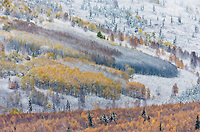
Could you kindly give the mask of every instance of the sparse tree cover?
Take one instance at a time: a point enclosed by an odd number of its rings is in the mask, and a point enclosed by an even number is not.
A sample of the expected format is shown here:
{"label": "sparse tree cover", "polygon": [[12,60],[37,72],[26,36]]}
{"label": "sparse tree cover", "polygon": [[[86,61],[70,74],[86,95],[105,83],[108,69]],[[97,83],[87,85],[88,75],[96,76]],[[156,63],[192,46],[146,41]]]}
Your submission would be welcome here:
{"label": "sparse tree cover", "polygon": [[[1,115],[0,120],[0,131],[13,131],[15,126],[17,131],[24,131],[29,132],[34,130],[37,131],[51,131],[49,132],[58,131],[67,131],[70,127],[70,131],[88,131],[88,132],[92,131],[96,132],[97,131],[148,131],[153,132],[162,130],[163,131],[178,131],[182,132],[189,131],[198,131],[199,125],[199,120],[196,116],[200,114],[200,102],[190,102],[192,103],[181,104],[183,103],[170,104],[166,104],[158,106],[155,105],[146,107],[145,110],[147,112],[150,119],[144,122],[144,118],[141,115],[144,108],[142,107],[137,107],[126,109],[119,108],[115,109],[108,109],[104,110],[100,109],[89,111],[75,111],[67,112],[45,113],[35,113],[29,114],[25,113],[19,114],[21,113],[16,114],[12,113],[7,115]],[[91,121],[91,117],[89,116],[89,112],[92,117],[92,122],[93,127],[86,128],[86,122],[89,126],[89,121]],[[115,115],[112,115],[114,111]],[[111,121],[111,116],[112,118],[113,121]]]}

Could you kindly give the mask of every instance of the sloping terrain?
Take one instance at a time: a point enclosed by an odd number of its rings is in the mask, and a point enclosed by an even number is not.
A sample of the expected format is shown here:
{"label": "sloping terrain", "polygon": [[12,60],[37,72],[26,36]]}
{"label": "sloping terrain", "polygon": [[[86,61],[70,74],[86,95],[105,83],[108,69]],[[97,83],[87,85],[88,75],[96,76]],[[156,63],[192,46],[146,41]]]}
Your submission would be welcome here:
{"label": "sloping terrain", "polygon": [[168,103],[169,102],[174,102],[172,103],[177,102],[183,102],[183,103],[195,101],[200,101],[200,88],[199,84],[195,86],[193,86],[193,87],[188,89],[178,96],[177,96],[173,98],[166,102]]}
{"label": "sloping terrain", "polygon": [[168,62],[164,61],[159,58],[150,56],[141,52],[136,51],[123,47],[115,46],[107,44],[109,43],[99,41],[95,39],[91,38],[79,33],[74,34],[74,32],[72,35],[71,31],[65,32],[61,32],[45,29],[41,27],[39,27],[32,23],[27,23],[29,22],[15,20],[14,22],[9,23],[10,27],[15,29],[28,32],[39,35],[42,35],[54,38],[60,41],[66,43],[63,45],[68,45],[79,51],[83,52],[87,55],[91,56],[95,53],[98,57],[97,61],[96,59],[96,58],[92,61],[96,61],[96,63],[102,64],[106,64],[108,62],[105,62],[105,58],[109,58],[107,61],[113,57],[113,67],[121,70],[125,71],[126,65],[128,65],[133,68],[134,68],[136,73],[138,73],[148,75],[156,75],[164,77],[176,77],[178,73],[177,67]]}
{"label": "sloping terrain", "polygon": [[[103,109],[107,108],[116,107],[126,108],[131,107],[165,103],[174,94],[178,97],[185,91],[195,85],[199,76],[200,58],[197,53],[190,51],[198,51],[198,22],[199,13],[198,1],[189,2],[192,5],[187,5],[188,1],[182,0],[172,1],[146,0],[136,1],[129,0],[125,1],[121,0],[49,0],[33,0],[29,1],[23,0],[5,0],[0,2],[0,44],[0,90],[2,90],[2,102],[0,102],[1,113],[9,113],[12,108],[21,109],[25,112],[29,110],[29,102],[32,98],[33,112],[38,112],[43,111],[48,112],[65,110],[68,101],[72,104],[71,111],[80,108],[84,110],[92,110],[98,106]],[[176,83],[179,89],[175,94],[172,88]],[[187,95],[182,97],[183,101],[187,99],[192,102],[197,94],[192,99],[188,99]],[[80,106],[80,103],[84,104],[84,108]],[[180,13],[175,9],[180,9]]]}
{"label": "sloping terrain", "polygon": [[[161,131],[165,132],[169,131],[176,132],[174,131],[183,132],[190,131],[194,132],[199,132],[200,130],[195,130],[196,118],[199,113],[200,115],[200,102],[192,102],[184,104],[183,103],[169,104],[164,104],[159,106],[155,105],[147,107],[137,107],[126,109],[119,108],[115,109],[109,109],[103,110],[98,108],[94,110],[90,111],[72,111],[68,112],[64,111],[48,113],[34,113],[30,114],[13,111],[13,114],[1,115],[0,118],[0,130],[3,131],[29,132],[35,131],[40,132],[48,131],[49,132],[54,132],[75,131],[97,132],[101,131],[106,132],[137,131],[144,132],[148,131],[149,132]],[[113,113],[113,111],[115,116],[110,117]],[[93,120],[90,123],[89,120]]]}

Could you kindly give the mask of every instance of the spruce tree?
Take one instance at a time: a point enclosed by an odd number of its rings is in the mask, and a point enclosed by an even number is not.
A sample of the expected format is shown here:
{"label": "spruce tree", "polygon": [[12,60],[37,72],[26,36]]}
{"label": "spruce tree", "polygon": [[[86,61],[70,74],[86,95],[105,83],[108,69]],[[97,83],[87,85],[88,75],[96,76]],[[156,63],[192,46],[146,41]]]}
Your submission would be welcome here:
{"label": "spruce tree", "polygon": [[32,102],[30,98],[29,99],[29,113],[33,112],[32,111]]}
{"label": "spruce tree", "polygon": [[53,102],[53,112],[56,112],[55,104]]}
{"label": "spruce tree", "polygon": [[181,25],[181,17],[178,17],[178,21]]}
{"label": "spruce tree", "polygon": [[147,119],[147,114],[145,108],[145,106],[143,109],[142,116],[144,119],[143,124]]}
{"label": "spruce tree", "polygon": [[88,117],[89,123],[89,127],[93,127],[92,120],[92,118],[89,112]]}
{"label": "spruce tree", "polygon": [[171,23],[173,23],[173,19],[171,15]]}
{"label": "spruce tree", "polygon": [[97,33],[97,37],[102,38],[103,37],[100,31]]}
{"label": "spruce tree", "polygon": [[70,132],[71,130],[69,126],[68,127],[67,132]]}
{"label": "spruce tree", "polygon": [[197,118],[195,126],[195,130],[199,130],[200,129],[200,125],[199,116],[197,114]]}
{"label": "spruce tree", "polygon": [[149,114],[147,119],[150,123],[150,117]]}
{"label": "spruce tree", "polygon": [[100,120],[102,126],[103,121],[104,123],[103,117],[104,116],[100,117]]}
{"label": "spruce tree", "polygon": [[116,23],[114,30],[115,34],[117,31],[117,25]]}
{"label": "spruce tree", "polygon": [[110,119],[110,123],[112,120],[116,122],[117,119],[114,111],[111,115]]}
{"label": "spruce tree", "polygon": [[171,53],[171,46],[169,44],[167,51],[169,53]]}
{"label": "spruce tree", "polygon": [[88,128],[89,127],[87,122],[86,124],[86,128]]}
{"label": "spruce tree", "polygon": [[146,116],[146,112],[145,107],[143,108],[142,117]]}
{"label": "spruce tree", "polygon": [[70,111],[70,104],[68,100],[67,101],[66,107],[67,111]]}
{"label": "spruce tree", "polygon": [[103,117],[102,117],[106,127],[106,124],[107,126],[109,121],[107,116],[106,115],[106,114],[104,114]]}
{"label": "spruce tree", "polygon": [[160,121],[159,130],[160,131],[162,131],[162,126]]}
{"label": "spruce tree", "polygon": [[155,12],[155,6],[153,4],[153,12]]}

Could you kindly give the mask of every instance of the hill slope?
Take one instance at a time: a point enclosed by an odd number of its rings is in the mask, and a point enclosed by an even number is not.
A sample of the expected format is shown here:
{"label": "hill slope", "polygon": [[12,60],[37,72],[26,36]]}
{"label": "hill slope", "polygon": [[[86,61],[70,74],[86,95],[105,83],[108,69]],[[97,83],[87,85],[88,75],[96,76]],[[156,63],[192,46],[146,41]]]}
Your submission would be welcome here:
{"label": "hill slope", "polygon": [[[95,131],[93,132],[100,131],[113,131],[113,132],[117,131],[121,132],[122,131],[138,131],[143,132],[148,131],[152,132],[159,131],[159,126],[161,122],[163,132],[172,131],[177,131],[181,132],[190,131],[195,131],[195,127],[196,117],[200,112],[200,102],[191,102],[193,103],[179,104],[167,104],[159,106],[150,106],[145,108],[146,112],[145,116],[142,117],[143,109],[145,109],[141,107],[137,107],[129,109],[124,109],[120,108],[116,109],[109,109],[103,110],[99,109],[90,111],[76,111],[68,112],[44,113],[37,113],[29,114],[25,113],[13,115],[13,114],[4,115],[0,116],[0,131],[11,131],[15,129],[18,132],[29,132],[34,130],[38,132],[48,131],[51,132],[55,131],[60,132],[67,131],[69,127],[71,131],[89,131],[87,132]],[[117,119],[118,120],[109,122],[108,121],[108,125],[104,126],[104,121],[101,123],[100,119],[105,113],[108,118],[114,111]],[[91,127],[87,128],[85,123],[89,123],[88,118],[88,113],[90,113],[92,117],[93,128]],[[148,116],[150,117],[150,121],[144,121],[144,117]]]}

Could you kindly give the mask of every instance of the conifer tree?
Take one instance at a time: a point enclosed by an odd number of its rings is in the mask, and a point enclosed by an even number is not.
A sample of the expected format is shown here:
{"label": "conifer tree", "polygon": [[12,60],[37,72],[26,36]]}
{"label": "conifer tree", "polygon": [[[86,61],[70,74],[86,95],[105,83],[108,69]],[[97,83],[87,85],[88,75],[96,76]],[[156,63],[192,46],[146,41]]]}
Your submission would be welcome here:
{"label": "conifer tree", "polygon": [[88,117],[89,123],[89,127],[93,127],[92,120],[92,118],[89,112]]}
{"label": "conifer tree", "polygon": [[67,99],[66,110],[69,111],[70,111],[70,104],[68,100]]}
{"label": "conifer tree", "polygon": [[86,128],[88,128],[89,127],[87,122],[86,124]]}
{"label": "conifer tree", "polygon": [[114,30],[115,34],[117,31],[117,25],[116,23]]}
{"label": "conifer tree", "polygon": [[159,130],[160,131],[162,131],[162,125],[160,121]]}
{"label": "conifer tree", "polygon": [[110,123],[112,120],[116,122],[117,119],[114,111],[111,115],[110,119]]}
{"label": "conifer tree", "polygon": [[199,130],[200,129],[200,125],[199,116],[197,114],[197,118],[195,126],[195,130]]}
{"label": "conifer tree", "polygon": [[101,124],[104,122],[103,117],[104,116],[100,117],[100,120]]}
{"label": "conifer tree", "polygon": [[171,48],[169,44],[167,51],[167,52],[171,53]]}
{"label": "conifer tree", "polygon": [[178,17],[178,21],[181,25],[181,17]]}
{"label": "conifer tree", "polygon": [[147,119],[150,123],[150,117],[149,114]]}
{"label": "conifer tree", "polygon": [[29,113],[33,112],[32,111],[32,102],[30,98],[29,99]]}
{"label": "conifer tree", "polygon": [[145,108],[145,106],[142,113],[142,117],[144,118],[143,124],[147,119],[147,114]]}
{"label": "conifer tree", "polygon": [[153,4],[153,12],[155,12],[155,6]]}
{"label": "conifer tree", "polygon": [[105,113],[102,117],[102,118],[104,122],[105,126],[109,124],[108,123],[109,121],[107,116],[106,115]]}
{"label": "conifer tree", "polygon": [[143,108],[142,117],[146,116],[146,112],[145,107]]}
{"label": "conifer tree", "polygon": [[171,23],[173,23],[173,19],[171,15]]}
{"label": "conifer tree", "polygon": [[68,127],[67,132],[71,132],[71,130],[69,126]]}
{"label": "conifer tree", "polygon": [[100,31],[97,33],[97,37],[102,38],[103,36]]}
{"label": "conifer tree", "polygon": [[55,104],[53,102],[53,112],[56,112]]}

